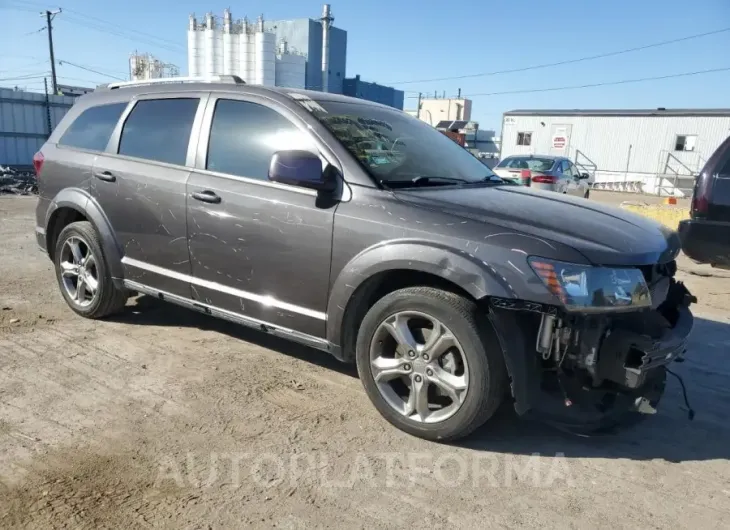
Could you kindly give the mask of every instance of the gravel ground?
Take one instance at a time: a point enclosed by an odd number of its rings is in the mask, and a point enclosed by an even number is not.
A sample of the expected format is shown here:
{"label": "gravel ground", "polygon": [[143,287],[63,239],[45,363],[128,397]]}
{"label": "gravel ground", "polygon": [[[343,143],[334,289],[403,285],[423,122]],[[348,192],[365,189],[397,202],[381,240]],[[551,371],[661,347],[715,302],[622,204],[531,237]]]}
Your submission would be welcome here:
{"label": "gravel ground", "polygon": [[47,258],[36,250],[33,234],[35,198],[0,198],[0,410],[0,528],[390,528],[424,526],[431,528],[726,528],[730,515],[730,429],[727,413],[730,402],[730,279],[682,262],[680,276],[700,299],[688,360],[675,368],[684,376],[697,418],[688,421],[677,382],[671,379],[660,413],[632,430],[600,438],[584,439],[561,434],[541,425],[517,420],[507,406],[477,434],[455,447],[415,439],[389,426],[369,403],[353,370],[322,354],[147,298],[131,300],[124,314],[100,323],[79,318],[64,305]]}

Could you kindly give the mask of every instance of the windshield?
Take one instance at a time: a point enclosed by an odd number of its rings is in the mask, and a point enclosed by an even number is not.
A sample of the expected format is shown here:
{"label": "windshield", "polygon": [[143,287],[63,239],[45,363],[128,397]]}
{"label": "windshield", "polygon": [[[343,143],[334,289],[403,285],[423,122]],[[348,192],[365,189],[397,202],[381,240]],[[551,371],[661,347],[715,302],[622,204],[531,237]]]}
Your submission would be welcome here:
{"label": "windshield", "polygon": [[375,180],[385,185],[411,181],[415,184],[426,181],[432,184],[449,185],[480,182],[490,178],[501,180],[483,163],[454,141],[427,124],[400,111],[387,109],[365,104],[324,101],[317,101],[315,105],[306,106],[360,162]]}
{"label": "windshield", "polygon": [[534,171],[543,172],[550,171],[556,161],[554,159],[519,157],[512,157],[504,160],[497,165],[496,168],[501,169],[501,168],[514,169],[528,169]]}

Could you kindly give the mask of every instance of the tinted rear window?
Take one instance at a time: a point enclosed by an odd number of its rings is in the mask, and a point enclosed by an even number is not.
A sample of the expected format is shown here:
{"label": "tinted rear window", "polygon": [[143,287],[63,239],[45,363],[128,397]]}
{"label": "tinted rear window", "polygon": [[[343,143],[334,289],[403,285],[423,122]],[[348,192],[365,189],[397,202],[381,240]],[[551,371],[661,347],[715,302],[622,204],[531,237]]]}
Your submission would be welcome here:
{"label": "tinted rear window", "polygon": [[89,108],[81,113],[68,128],[59,139],[58,144],[66,146],[97,151],[104,151],[115,127],[128,103],[113,103]]}
{"label": "tinted rear window", "polygon": [[531,158],[508,158],[499,163],[497,167],[499,168],[516,169],[528,169],[534,171],[549,171],[553,166],[555,162],[553,159]]}
{"label": "tinted rear window", "polygon": [[185,165],[192,126],[199,102],[198,98],[180,98],[174,99],[142,100],[137,103],[127,119],[123,128],[119,148],[119,154],[150,160],[180,165]]}

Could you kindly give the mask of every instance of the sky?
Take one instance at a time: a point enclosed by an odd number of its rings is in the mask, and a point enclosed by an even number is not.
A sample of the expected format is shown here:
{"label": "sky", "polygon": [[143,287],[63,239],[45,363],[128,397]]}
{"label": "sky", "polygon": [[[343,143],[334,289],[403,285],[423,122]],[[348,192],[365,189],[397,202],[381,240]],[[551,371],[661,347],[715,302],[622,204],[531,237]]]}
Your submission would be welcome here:
{"label": "sky", "polygon": [[[481,2],[446,2],[442,0],[330,0],[336,26],[348,32],[347,77],[360,74],[362,79],[407,90],[405,108],[415,108],[417,92],[473,96],[473,117],[483,129],[500,130],[502,112],[515,109],[582,108],[730,107],[730,31],[620,55],[519,72],[454,79],[441,79],[516,69],[598,55],[730,28],[730,0],[492,0]],[[314,0],[247,0],[240,5],[192,0],[127,0],[123,3],[100,0],[60,0],[61,4],[47,4],[38,0],[0,0],[0,86],[18,86],[42,91],[44,81],[36,76],[49,75],[48,42],[40,10],[63,8],[53,21],[56,60],[79,65],[63,64],[57,67],[58,83],[91,86],[128,75],[128,57],[133,51],[148,52],[187,71],[186,37],[188,14],[212,11],[220,16],[225,7],[231,7],[234,18],[263,14],[266,19],[319,18],[322,3]],[[641,82],[564,90],[493,94],[666,76],[721,68],[727,71]]]}

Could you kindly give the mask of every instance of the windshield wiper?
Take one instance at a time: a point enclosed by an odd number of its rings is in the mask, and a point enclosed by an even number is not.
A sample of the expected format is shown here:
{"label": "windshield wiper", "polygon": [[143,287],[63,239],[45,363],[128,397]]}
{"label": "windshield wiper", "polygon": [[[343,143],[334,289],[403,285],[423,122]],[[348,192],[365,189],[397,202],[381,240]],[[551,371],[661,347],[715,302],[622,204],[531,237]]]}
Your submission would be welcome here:
{"label": "windshield wiper", "polygon": [[454,183],[461,184],[468,184],[472,182],[462,179],[453,177],[431,176],[418,176],[411,179],[400,179],[396,180],[384,179],[380,179],[380,184],[386,187],[392,188],[395,187],[413,187],[433,185],[453,185]]}
{"label": "windshield wiper", "polygon": [[477,182],[482,183],[506,184],[512,184],[514,183],[510,181],[502,178],[497,175],[491,175],[487,176],[483,179]]}

